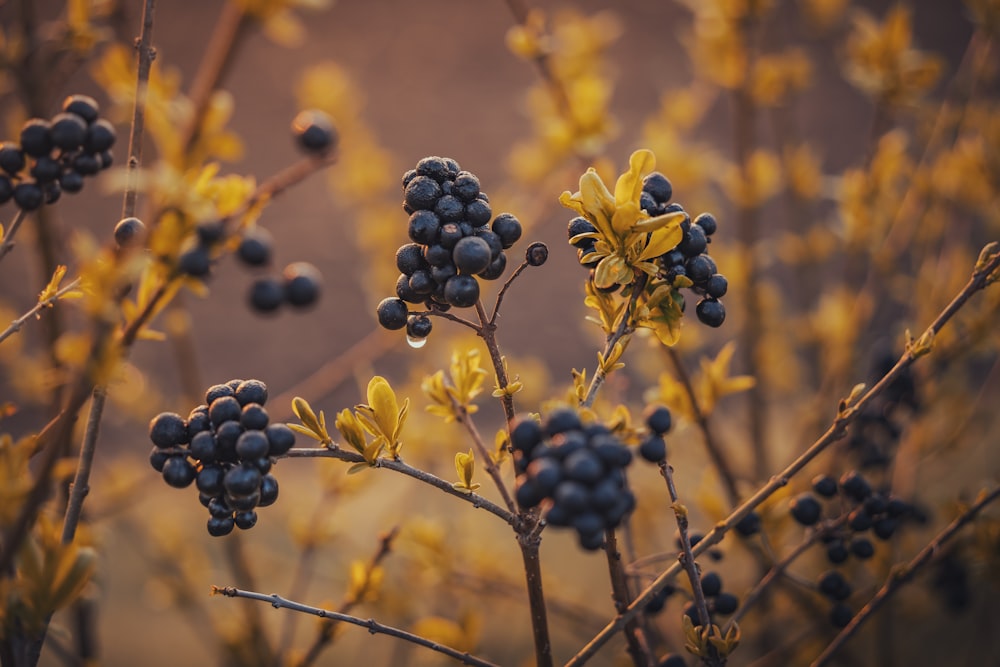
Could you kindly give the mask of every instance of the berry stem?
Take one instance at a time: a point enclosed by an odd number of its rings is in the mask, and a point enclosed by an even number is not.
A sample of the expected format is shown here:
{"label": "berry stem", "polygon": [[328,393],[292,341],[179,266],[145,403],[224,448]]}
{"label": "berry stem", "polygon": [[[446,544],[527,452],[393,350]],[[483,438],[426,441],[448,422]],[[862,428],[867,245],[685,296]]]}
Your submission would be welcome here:
{"label": "berry stem", "polygon": [[[607,529],[605,533],[605,542],[604,549],[607,560],[612,588],[612,595],[615,608],[619,613],[628,607],[630,600],[627,578],[622,562],[622,556],[618,548],[616,533],[614,529]],[[628,647],[628,651],[635,667],[654,667],[655,663],[650,648],[637,619],[633,619],[624,627],[624,633]]]}
{"label": "berry stem", "polygon": [[[239,585],[248,588],[256,588],[256,578],[248,560],[243,536],[237,531],[229,535],[223,542],[223,547],[226,563],[233,577]],[[243,608],[245,612],[246,636],[252,644],[252,650],[255,654],[269,656],[274,654],[262,623],[258,607],[254,605],[247,605]]]}
{"label": "berry stem", "polygon": [[493,480],[506,506],[511,513],[517,513],[517,506],[509,492],[501,473],[485,445],[479,432],[466,408],[460,404],[450,394],[456,420],[466,429],[472,439],[477,452],[482,460],[486,471]]}
{"label": "berry stem", "polygon": [[[339,614],[349,614],[354,607],[363,602],[371,587],[371,577],[383,560],[392,552],[392,544],[399,532],[399,527],[395,526],[389,531],[380,536],[378,548],[366,564],[363,585],[353,589],[345,597],[338,609]],[[337,623],[335,619],[325,619],[319,626],[312,644],[299,662],[295,663],[295,667],[308,667],[314,663],[322,651],[330,645],[336,638]]]}
{"label": "berry stem", "polygon": [[[658,465],[661,474],[665,480],[678,529],[681,552],[678,556],[679,561],[688,577],[699,619],[698,626],[708,628],[708,636],[712,636],[712,626],[705,596],[701,586],[701,582],[694,556],[688,530],[688,523],[687,508],[680,502],[673,476],[673,469],[664,458]],[[717,653],[711,647],[709,656],[703,656],[707,664],[720,664]]]}
{"label": "berry stem", "polygon": [[249,599],[268,603],[275,608],[281,608],[316,616],[322,619],[332,619],[366,628],[370,634],[383,634],[395,637],[446,655],[464,664],[479,667],[499,667],[493,663],[475,657],[466,652],[462,652],[426,638],[378,622],[373,619],[364,619],[354,616],[307,605],[286,599],[276,594],[269,595],[252,591],[243,590],[233,587],[223,587],[213,586],[212,593],[228,597]]}
{"label": "berry stem", "polygon": [[933,539],[909,562],[891,571],[884,584],[876,594],[841,631],[819,656],[811,663],[811,667],[821,667],[829,663],[837,652],[886,601],[901,587],[912,580],[916,574],[938,554],[944,545],[967,524],[972,521],[981,510],[1000,496],[1000,486],[990,492],[981,494],[979,500],[959,515],[942,531]]}
{"label": "berry stem", "polygon": [[524,270],[530,266],[525,259],[511,274],[501,287],[497,295],[493,309],[488,321],[490,325],[494,325],[498,316],[501,305],[507,291],[514,281]]}
{"label": "berry stem", "polygon": [[0,261],[12,250],[15,245],[14,238],[26,217],[26,213],[23,209],[18,208],[12,220],[9,228],[0,241]]}
{"label": "berry stem", "polygon": [[503,393],[500,398],[509,430],[515,418],[515,410],[513,396],[505,391],[509,385],[509,381],[503,358],[496,340],[496,333],[497,325],[487,317],[481,298],[475,305],[477,313],[480,320],[481,326],[477,328],[477,333],[484,341],[494,368],[498,387]]}
{"label": "berry stem", "polygon": [[[449,482],[432,474],[408,465],[400,459],[378,458],[374,467],[388,469],[413,478],[437,488],[444,492],[485,510],[497,516],[513,527],[518,526],[519,520],[516,515],[483,497],[474,493],[468,494],[455,490]],[[351,463],[367,463],[364,457],[357,453],[343,449],[335,443],[328,448],[294,448],[283,456],[289,458],[332,458]]]}
{"label": "berry stem", "polygon": [[138,187],[138,174],[141,163],[148,85],[152,63],[155,57],[155,50],[152,45],[153,23],[155,8],[155,0],[145,0],[140,36],[136,44],[137,56],[137,78],[128,152],[126,186],[123,200],[122,219],[135,216]]}
{"label": "berry stem", "polygon": [[708,415],[702,410],[691,380],[676,350],[670,347],[665,347],[666,352],[674,368],[676,376],[681,383],[691,405],[692,412],[703,438],[706,449],[722,481],[729,503],[729,507],[735,507],[739,501],[739,493],[737,489],[735,477],[719,444],[714,437]]}
{"label": "berry stem", "polygon": [[[727,532],[733,529],[737,523],[781,488],[788,484],[791,478],[831,445],[845,436],[847,428],[862,411],[918,359],[911,349],[906,349],[892,368],[853,405],[839,413],[825,432],[799,456],[740,505],[723,521],[719,522],[692,550],[692,555],[697,556],[721,541]],[[681,563],[675,563],[662,572],[649,586],[636,597],[626,610],[613,620],[572,658],[564,667],[578,667],[586,662],[661,590],[672,581],[681,568]],[[990,275],[1000,267],[1000,252],[976,267],[969,281],[939,314],[925,332],[925,336],[932,337],[940,331],[974,294],[984,288]]]}
{"label": "berry stem", "polygon": [[[644,290],[648,277],[644,272],[633,284],[628,303],[619,323],[615,330],[607,339],[603,353],[603,359],[607,357],[621,340],[623,347],[628,345],[628,337],[635,329],[632,319],[638,299]],[[595,372],[586,395],[580,403],[581,407],[591,408],[599,390],[606,380],[608,372],[599,367]]]}
{"label": "berry stem", "polygon": [[77,278],[61,288],[51,296],[38,302],[35,306],[23,315],[12,321],[10,325],[2,332],[0,332],[0,343],[21,329],[26,322],[32,318],[39,315],[44,309],[53,305],[56,301],[67,293],[75,289],[79,286],[81,281]]}

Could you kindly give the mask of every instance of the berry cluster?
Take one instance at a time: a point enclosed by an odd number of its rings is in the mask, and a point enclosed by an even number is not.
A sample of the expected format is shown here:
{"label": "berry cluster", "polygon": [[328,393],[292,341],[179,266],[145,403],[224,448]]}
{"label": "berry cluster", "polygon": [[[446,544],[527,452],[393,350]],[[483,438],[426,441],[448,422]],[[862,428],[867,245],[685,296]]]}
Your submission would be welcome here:
{"label": "berry cluster", "polygon": [[554,411],[543,425],[530,418],[520,420],[510,433],[518,475],[517,502],[523,508],[532,508],[545,503],[544,519],[553,526],[571,526],[576,530],[581,547],[588,550],[598,550],[603,544],[605,530],[615,528],[635,508],[636,500],[627,484],[623,469],[632,461],[632,453],[609,429],[599,424],[583,425],[575,410],[565,408]]}
{"label": "berry cluster", "polygon": [[[723,591],[723,584],[721,576],[715,572],[709,572],[701,575],[700,580],[700,585],[702,592],[706,599],[707,607],[710,617],[716,615],[729,615],[736,611],[739,605],[739,600],[736,595]],[[696,603],[692,601],[685,605],[683,613],[689,617],[696,626],[700,624]],[[709,623],[715,622],[710,618]]]}
{"label": "berry cluster", "polygon": [[12,199],[18,207],[25,211],[33,211],[46,204],[57,202],[63,192],[76,193],[82,190],[85,178],[111,166],[113,159],[110,151],[116,139],[116,132],[109,121],[99,117],[99,107],[93,98],[83,95],[71,95],[64,100],[61,112],[49,119],[34,118],[27,121],[21,129],[18,143],[11,141],[0,143],[0,205]]}
{"label": "berry cluster", "polygon": [[[659,275],[669,284],[680,286],[677,279],[683,277],[690,281],[690,290],[702,297],[696,306],[696,314],[701,322],[712,327],[720,327],[725,319],[725,309],[720,299],[728,291],[728,280],[718,272],[716,263],[706,251],[717,226],[716,218],[710,213],[701,213],[693,221],[686,214],[681,226],[684,235],[677,246],[656,259],[660,267]],[[644,178],[640,202],[641,208],[652,217],[674,212],[685,212],[680,203],[669,203],[673,195],[672,184],[662,173],[654,172]],[[597,232],[593,224],[583,217],[576,217],[568,223],[568,235],[581,261],[594,250],[595,240],[591,238],[572,241],[578,234]],[[597,263],[590,262],[583,265],[591,270],[591,278]],[[608,291],[618,290],[620,286],[614,285]]]}
{"label": "berry cluster", "polygon": [[286,454],[295,443],[294,431],[282,423],[270,424],[266,409],[267,387],[261,380],[235,380],[210,387],[206,392],[205,403],[193,409],[186,420],[176,413],[163,412],[151,420],[149,432],[154,448],[150,456],[151,464],[171,487],[184,488],[194,482],[199,491],[199,500],[209,510],[208,531],[212,536],[224,536],[237,527],[248,530],[258,522],[255,508],[272,505],[278,497],[278,482],[270,473],[272,458]]}
{"label": "berry cluster", "polygon": [[[396,265],[401,273],[396,284],[396,297],[385,298],[377,307],[378,322],[391,331],[405,328],[409,338],[421,340],[431,332],[431,322],[425,314],[409,314],[407,303],[423,304],[431,310],[446,311],[451,307],[464,308],[474,306],[480,298],[480,286],[476,277],[494,281],[504,273],[507,261],[505,250],[511,248],[522,235],[521,222],[510,213],[501,213],[494,218],[487,194],[481,191],[479,179],[470,172],[462,170],[454,159],[433,156],[423,158],[403,176],[404,210],[409,214],[408,233],[411,242],[400,247],[396,254]],[[526,260],[536,266],[544,263],[548,253],[530,249]]]}
{"label": "berry cluster", "polygon": [[[258,313],[271,313],[286,303],[295,308],[307,308],[315,304],[319,297],[321,284],[321,274],[315,266],[306,262],[296,262],[286,266],[280,277],[266,276],[257,279],[252,283],[249,293],[248,300],[252,308]],[[245,236],[238,255],[245,263],[244,247],[247,241]],[[256,244],[258,240],[252,240],[251,244]]]}

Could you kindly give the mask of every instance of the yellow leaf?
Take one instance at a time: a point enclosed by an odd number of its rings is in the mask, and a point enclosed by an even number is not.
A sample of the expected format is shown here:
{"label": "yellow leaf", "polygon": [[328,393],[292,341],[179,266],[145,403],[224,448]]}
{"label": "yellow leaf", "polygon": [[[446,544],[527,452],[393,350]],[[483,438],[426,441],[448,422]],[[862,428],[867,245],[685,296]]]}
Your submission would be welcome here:
{"label": "yellow leaf", "polygon": [[367,390],[367,401],[374,414],[374,420],[382,434],[387,438],[393,437],[398,422],[399,408],[396,397],[387,380],[380,376],[375,376],[370,380]]}
{"label": "yellow leaf", "polygon": [[641,149],[632,153],[629,160],[629,170],[621,175],[615,185],[615,203],[619,208],[630,202],[638,203],[642,189],[642,178],[654,170],[655,166],[655,157],[651,150]]}

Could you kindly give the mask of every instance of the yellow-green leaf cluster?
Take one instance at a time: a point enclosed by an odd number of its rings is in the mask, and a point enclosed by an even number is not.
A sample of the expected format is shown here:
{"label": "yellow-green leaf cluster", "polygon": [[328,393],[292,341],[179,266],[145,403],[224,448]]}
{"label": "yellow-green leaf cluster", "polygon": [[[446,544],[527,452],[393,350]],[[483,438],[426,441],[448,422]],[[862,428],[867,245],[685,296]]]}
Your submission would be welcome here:
{"label": "yellow-green leaf cluster", "polygon": [[481,484],[472,482],[475,466],[474,454],[471,448],[467,453],[460,452],[455,454],[455,467],[460,481],[452,484],[452,488],[463,493],[470,494],[479,488]]}
{"label": "yellow-green leaf cluster", "polygon": [[400,439],[401,432],[406,419],[410,399],[404,399],[401,406],[398,402],[394,392],[386,379],[380,376],[375,376],[370,380],[367,390],[368,403],[355,406],[355,416],[365,430],[375,438],[371,446],[377,445],[378,449],[384,448],[393,458],[398,458],[402,443]]}

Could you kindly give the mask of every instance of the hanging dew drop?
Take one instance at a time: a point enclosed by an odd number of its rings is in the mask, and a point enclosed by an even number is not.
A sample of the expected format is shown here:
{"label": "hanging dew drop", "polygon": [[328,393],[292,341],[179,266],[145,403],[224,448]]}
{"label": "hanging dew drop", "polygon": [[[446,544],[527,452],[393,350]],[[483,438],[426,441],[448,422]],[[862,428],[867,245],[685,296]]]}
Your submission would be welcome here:
{"label": "hanging dew drop", "polygon": [[408,345],[413,348],[416,349],[422,348],[427,342],[427,338],[418,338],[407,336],[406,339]]}

